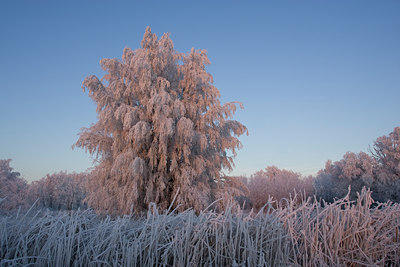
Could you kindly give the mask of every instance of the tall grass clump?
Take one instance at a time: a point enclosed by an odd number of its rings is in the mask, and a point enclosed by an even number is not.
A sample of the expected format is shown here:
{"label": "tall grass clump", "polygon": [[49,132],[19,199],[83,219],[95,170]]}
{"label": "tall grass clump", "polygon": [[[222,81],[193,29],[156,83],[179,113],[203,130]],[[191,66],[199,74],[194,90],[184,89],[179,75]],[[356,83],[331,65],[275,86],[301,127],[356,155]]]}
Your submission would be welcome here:
{"label": "tall grass clump", "polygon": [[101,216],[91,210],[64,212],[57,213],[44,210],[0,214],[0,266],[36,265],[41,266],[228,266],[400,266],[400,208],[399,204],[385,203],[373,203],[370,191],[364,190],[353,203],[347,197],[331,203],[322,205],[316,201],[307,200],[300,203],[293,198],[274,206],[270,202],[257,213],[245,213],[231,202],[221,214],[208,209],[198,213],[190,209],[179,213],[174,210],[159,212],[155,205],[151,205],[146,215],[140,217],[130,216],[117,217]]}
{"label": "tall grass clump", "polygon": [[90,210],[54,213],[48,211],[35,213],[31,211],[24,214],[2,215],[0,221],[0,250],[1,266],[29,265],[29,264],[53,266],[180,266],[261,266],[284,265],[288,264],[289,242],[284,230],[283,225],[275,215],[262,213],[252,216],[243,214],[239,209],[236,213],[232,204],[222,213],[203,211],[198,214],[190,209],[180,213],[174,211],[159,213],[155,206],[151,206],[146,216],[139,218],[128,216],[111,219],[111,217],[100,217]]}
{"label": "tall grass clump", "polygon": [[399,235],[400,221],[400,205],[389,202],[383,203],[374,203],[370,191],[363,188],[355,201],[349,201],[349,192],[346,197],[337,200],[330,204],[313,201],[308,200],[298,206],[294,200],[289,200],[287,205],[283,208],[279,208],[276,213],[283,223],[290,236],[293,261],[302,266],[400,266],[400,239]]}

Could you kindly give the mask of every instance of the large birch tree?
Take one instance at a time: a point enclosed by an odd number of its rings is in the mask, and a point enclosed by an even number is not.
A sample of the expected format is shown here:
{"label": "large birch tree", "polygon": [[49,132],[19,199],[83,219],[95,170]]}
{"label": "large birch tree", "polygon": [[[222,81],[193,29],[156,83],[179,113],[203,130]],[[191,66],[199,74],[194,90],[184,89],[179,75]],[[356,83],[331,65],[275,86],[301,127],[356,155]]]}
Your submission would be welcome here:
{"label": "large birch tree", "polygon": [[148,26],[141,42],[141,48],[134,50],[125,48],[121,59],[103,59],[99,62],[106,73],[102,79],[95,76],[86,76],[82,87],[97,105],[98,121],[89,128],[83,128],[75,146],[83,148],[96,157],[98,162],[89,179],[89,191],[88,202],[92,207],[109,212],[127,213],[132,210],[136,212],[145,210],[150,203],[155,203],[161,209],[167,208],[175,197],[175,206],[180,204],[180,209],[191,208],[198,210],[205,208],[209,203],[223,194],[221,174],[222,169],[232,170],[237,150],[242,146],[237,137],[248,131],[244,125],[232,119],[238,105],[242,108],[241,102],[220,103],[220,91],[213,85],[213,76],[206,71],[206,65],[210,64],[206,51],[192,49],[187,55],[174,50],[173,43],[168,34],[164,34],[159,40]]}

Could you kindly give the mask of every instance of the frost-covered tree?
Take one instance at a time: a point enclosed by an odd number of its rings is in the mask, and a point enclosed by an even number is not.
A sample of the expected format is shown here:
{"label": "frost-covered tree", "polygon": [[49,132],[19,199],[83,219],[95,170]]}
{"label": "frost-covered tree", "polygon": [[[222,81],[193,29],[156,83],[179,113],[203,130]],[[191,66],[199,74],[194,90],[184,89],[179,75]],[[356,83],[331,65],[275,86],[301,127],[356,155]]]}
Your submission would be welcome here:
{"label": "frost-covered tree", "polygon": [[83,201],[86,196],[86,187],[87,173],[74,173],[60,172],[58,173],[49,174],[37,181],[32,182],[29,186],[29,191],[28,196],[31,203],[37,200],[39,206],[60,210],[61,209],[71,210],[86,206]]}
{"label": "frost-covered tree", "polygon": [[20,207],[26,207],[26,197],[25,199],[26,194],[27,184],[25,180],[20,177],[20,172],[14,172],[10,166],[11,158],[6,160],[0,160],[0,209],[4,209],[9,210],[14,209]]}
{"label": "frost-covered tree", "polygon": [[135,50],[125,48],[121,59],[103,59],[99,62],[106,73],[102,80],[95,76],[90,76],[85,79],[82,86],[97,105],[98,121],[89,128],[83,129],[75,146],[84,148],[98,159],[98,163],[89,179],[89,204],[97,209],[122,213],[145,210],[151,202],[156,203],[160,209],[168,208],[176,194],[175,205],[181,204],[181,209],[191,207],[199,211],[221,194],[221,168],[232,170],[237,149],[241,147],[238,137],[247,131],[246,127],[235,120],[231,120],[236,108],[236,102],[220,104],[220,91],[213,85],[213,76],[206,71],[206,65],[210,64],[206,51],[193,49],[187,54],[176,52],[168,33],[159,38],[147,27],[140,48]]}
{"label": "frost-covered tree", "polygon": [[384,136],[377,138],[371,150],[372,154],[376,160],[379,166],[378,175],[379,180],[386,182],[395,180],[400,179],[400,127],[396,127],[388,136]]}
{"label": "frost-covered tree", "polygon": [[328,161],[324,169],[319,172],[316,178],[314,186],[318,197],[330,202],[335,198],[342,198],[347,194],[349,186],[351,186],[350,198],[355,199],[357,194],[364,186],[371,189],[373,199],[380,202],[385,202],[389,200],[396,202],[400,202],[400,127],[396,127],[388,136],[383,136],[376,139],[373,146],[370,150],[372,157],[364,152],[357,154],[348,151],[341,160],[333,163]]}
{"label": "frost-covered tree", "polygon": [[371,150],[371,152],[377,163],[375,169],[376,177],[374,185],[372,187],[373,195],[374,199],[382,202],[388,200],[396,202],[400,202],[400,127],[396,127],[388,136],[384,136],[377,138]]}
{"label": "frost-covered tree", "polygon": [[216,194],[216,198],[221,199],[221,200],[218,206],[219,210],[225,210],[226,204],[230,205],[229,200],[235,200],[237,204],[239,204],[240,208],[245,209],[249,209],[250,202],[252,202],[248,199],[249,193],[248,188],[246,184],[246,178],[241,176],[224,176],[220,178],[223,185],[222,187],[220,186]]}
{"label": "frost-covered tree", "polygon": [[352,152],[347,152],[340,161],[332,163],[329,159],[326,163],[325,168],[318,173],[314,183],[317,197],[324,199],[326,201],[331,202],[336,198],[343,198],[348,192],[349,185],[351,187],[350,199],[356,199],[357,195],[357,192],[361,192],[362,187],[371,187],[374,181],[374,170],[376,163],[374,159],[367,154],[363,152],[356,154]]}

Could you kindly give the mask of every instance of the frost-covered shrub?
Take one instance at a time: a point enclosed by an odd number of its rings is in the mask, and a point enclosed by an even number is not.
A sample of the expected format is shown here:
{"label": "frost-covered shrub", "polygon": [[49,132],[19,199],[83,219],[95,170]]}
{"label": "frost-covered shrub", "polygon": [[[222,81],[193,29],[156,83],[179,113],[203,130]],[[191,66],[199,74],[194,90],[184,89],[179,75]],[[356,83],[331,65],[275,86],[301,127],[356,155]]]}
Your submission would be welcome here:
{"label": "frost-covered shrub", "polygon": [[291,171],[280,169],[275,166],[268,166],[265,170],[261,170],[252,175],[249,179],[248,185],[249,193],[249,197],[255,209],[259,209],[267,203],[270,198],[272,198],[279,202],[283,198],[289,199],[296,192],[304,197],[312,196],[314,192],[312,182],[312,177],[303,177],[298,173]]}

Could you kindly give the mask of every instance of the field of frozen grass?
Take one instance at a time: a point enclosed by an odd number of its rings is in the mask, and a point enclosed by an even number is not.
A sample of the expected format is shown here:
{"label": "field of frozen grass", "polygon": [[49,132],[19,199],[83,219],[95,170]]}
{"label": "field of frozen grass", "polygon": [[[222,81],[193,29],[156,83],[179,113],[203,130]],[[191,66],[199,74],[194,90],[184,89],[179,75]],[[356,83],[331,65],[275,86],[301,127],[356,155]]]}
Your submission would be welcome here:
{"label": "field of frozen grass", "polygon": [[301,204],[293,200],[283,201],[281,206],[275,209],[268,205],[258,213],[244,213],[234,205],[228,206],[223,213],[205,211],[198,214],[191,210],[179,213],[170,210],[160,214],[154,207],[143,217],[128,216],[115,218],[100,216],[90,210],[69,212],[33,211],[0,214],[0,266],[41,265],[58,266],[250,266],[400,266],[400,205],[388,203],[371,206],[372,200],[368,191],[363,191],[356,202],[351,203],[345,198],[328,205],[321,205],[314,201],[305,201]]}

